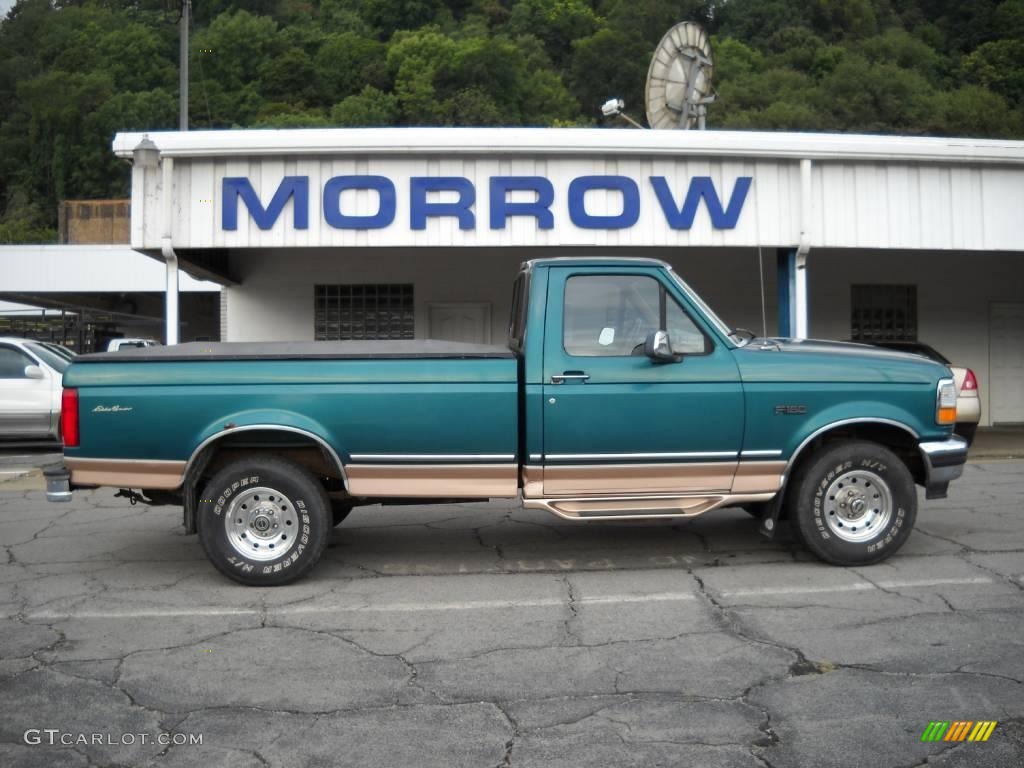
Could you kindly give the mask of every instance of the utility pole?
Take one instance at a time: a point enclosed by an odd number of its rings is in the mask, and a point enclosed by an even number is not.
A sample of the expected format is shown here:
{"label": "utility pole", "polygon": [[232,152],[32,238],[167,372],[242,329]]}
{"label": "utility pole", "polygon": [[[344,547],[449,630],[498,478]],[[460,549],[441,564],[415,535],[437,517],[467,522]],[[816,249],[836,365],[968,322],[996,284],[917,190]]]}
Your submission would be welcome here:
{"label": "utility pole", "polygon": [[179,130],[188,131],[189,92],[188,88],[189,82],[189,40],[190,8],[191,0],[182,0],[182,7],[180,19],[180,56],[179,79]]}

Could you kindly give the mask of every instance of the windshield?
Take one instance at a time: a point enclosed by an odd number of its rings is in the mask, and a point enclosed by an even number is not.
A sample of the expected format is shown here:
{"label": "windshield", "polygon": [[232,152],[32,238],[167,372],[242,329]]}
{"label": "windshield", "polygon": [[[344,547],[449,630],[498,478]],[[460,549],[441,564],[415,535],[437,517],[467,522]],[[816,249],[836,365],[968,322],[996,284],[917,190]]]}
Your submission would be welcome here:
{"label": "windshield", "polygon": [[51,350],[42,344],[34,342],[28,342],[24,345],[28,349],[51,368],[61,374],[70,366],[71,361]]}
{"label": "windshield", "polygon": [[714,312],[699,295],[692,290],[674,271],[671,267],[668,267],[668,273],[677,284],[684,292],[689,300],[693,302],[724,337],[741,346],[743,345],[740,341],[733,337],[733,333],[729,328]]}

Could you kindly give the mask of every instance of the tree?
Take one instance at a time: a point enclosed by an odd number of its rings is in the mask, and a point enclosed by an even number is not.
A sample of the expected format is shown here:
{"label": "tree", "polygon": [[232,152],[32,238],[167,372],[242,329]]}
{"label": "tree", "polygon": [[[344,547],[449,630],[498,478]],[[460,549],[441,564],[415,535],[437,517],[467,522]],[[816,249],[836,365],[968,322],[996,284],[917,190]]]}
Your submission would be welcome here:
{"label": "tree", "polygon": [[[717,101],[708,109],[711,128],[898,132],[912,134],[1024,137],[1024,0],[658,0],[209,0],[194,6],[190,113],[193,127],[448,125],[587,125],[599,119],[599,105],[611,96],[624,98],[633,117],[644,117],[643,89],[650,57],[660,37],[677,21],[698,20],[713,34]],[[53,232],[60,199],[127,194],[129,165],[115,158],[109,147],[116,131],[172,128],[176,122],[178,54],[175,9],[161,0],[18,0],[0,24],[0,240],[37,239]]]}
{"label": "tree", "polygon": [[333,108],[330,121],[337,126],[348,127],[372,127],[393,125],[396,121],[399,111],[398,98],[368,85],[358,94],[347,97]]}

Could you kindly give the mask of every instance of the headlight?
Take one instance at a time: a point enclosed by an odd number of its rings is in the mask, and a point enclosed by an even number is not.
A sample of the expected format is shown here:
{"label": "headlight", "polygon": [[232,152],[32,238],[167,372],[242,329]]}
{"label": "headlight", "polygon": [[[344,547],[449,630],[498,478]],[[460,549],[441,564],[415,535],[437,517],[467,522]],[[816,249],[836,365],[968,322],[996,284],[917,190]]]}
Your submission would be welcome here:
{"label": "headlight", "polygon": [[956,422],[957,409],[956,405],[957,401],[957,394],[955,384],[952,379],[944,379],[939,381],[937,388],[936,401],[936,423],[940,425],[950,425]]}

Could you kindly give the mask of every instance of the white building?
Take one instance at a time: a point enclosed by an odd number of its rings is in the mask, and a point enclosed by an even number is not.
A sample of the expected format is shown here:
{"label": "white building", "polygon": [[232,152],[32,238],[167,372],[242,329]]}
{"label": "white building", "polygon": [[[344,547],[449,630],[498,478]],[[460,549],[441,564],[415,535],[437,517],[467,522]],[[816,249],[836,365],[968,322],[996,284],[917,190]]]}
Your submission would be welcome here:
{"label": "white building", "polygon": [[763,281],[769,334],[845,339],[918,339],[978,374],[985,424],[1024,421],[1024,142],[813,134],[556,129],[412,129],[177,132],[117,135],[115,153],[132,160],[132,247],[225,285],[221,335],[228,341],[331,338],[426,337],[503,342],[512,280],[522,259],[548,255],[599,254],[654,256],[668,261],[729,323],[761,331]]}

